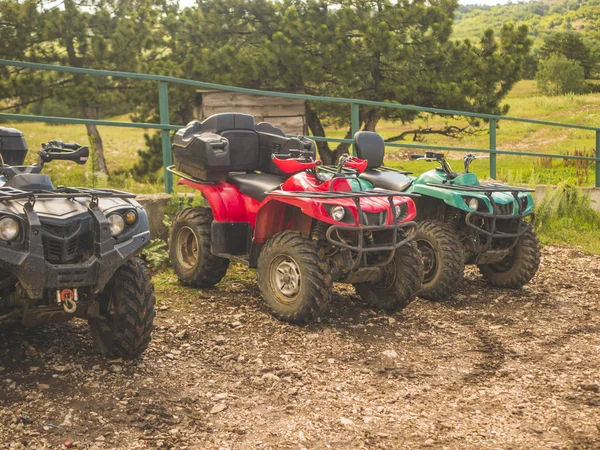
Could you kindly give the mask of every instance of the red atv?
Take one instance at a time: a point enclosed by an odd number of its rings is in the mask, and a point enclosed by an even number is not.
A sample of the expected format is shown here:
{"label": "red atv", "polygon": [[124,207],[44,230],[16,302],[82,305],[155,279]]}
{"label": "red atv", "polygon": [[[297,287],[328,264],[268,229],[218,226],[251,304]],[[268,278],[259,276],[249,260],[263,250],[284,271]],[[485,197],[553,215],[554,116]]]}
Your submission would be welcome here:
{"label": "red atv", "polygon": [[[369,162],[344,155],[337,167],[324,168],[315,160],[316,148],[313,142],[301,136],[290,138],[281,130],[268,123],[255,124],[252,115],[226,113],[212,116],[203,122],[194,121],[176,133],[173,149],[175,165],[168,169],[181,178],[178,183],[200,190],[210,207],[185,208],[175,219],[169,235],[170,256],[176,273],[185,284],[200,288],[212,287],[225,275],[230,261],[242,261],[258,271],[258,282],[263,296],[275,315],[282,320],[301,323],[314,319],[326,310],[333,281],[352,283],[361,297],[375,307],[394,312],[413,300],[422,283],[423,267],[420,254],[413,242],[416,208],[409,195],[382,189],[372,189],[370,184],[357,178]],[[368,155],[370,142],[357,142]]]}

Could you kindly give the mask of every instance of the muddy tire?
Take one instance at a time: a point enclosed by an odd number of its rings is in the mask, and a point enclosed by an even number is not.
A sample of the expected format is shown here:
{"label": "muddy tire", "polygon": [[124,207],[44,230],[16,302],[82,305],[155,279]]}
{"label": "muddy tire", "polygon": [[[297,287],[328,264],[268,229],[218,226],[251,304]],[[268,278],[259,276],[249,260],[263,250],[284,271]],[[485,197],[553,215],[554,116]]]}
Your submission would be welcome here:
{"label": "muddy tire", "polygon": [[115,358],[133,359],[141,355],[147,347],[151,339],[155,314],[155,295],[150,272],[141,258],[134,257],[118,269],[103,293],[99,297],[101,319],[89,319],[89,324],[92,338],[100,353],[108,357]]}
{"label": "muddy tire", "polygon": [[419,293],[420,297],[430,300],[437,301],[450,297],[455,293],[464,277],[465,264],[463,246],[454,230],[442,222],[426,221],[418,224],[415,241],[423,257],[424,271],[423,287]]}
{"label": "muddy tire", "polygon": [[211,252],[211,226],[213,219],[212,212],[209,208],[196,207],[182,210],[175,218],[168,237],[170,259],[176,273],[181,281],[186,285],[198,288],[206,288],[214,286],[225,276],[229,265],[228,259],[215,256]]}
{"label": "muddy tire", "polygon": [[359,296],[367,303],[377,309],[390,313],[403,309],[414,300],[422,284],[423,276],[423,264],[421,255],[415,243],[411,242],[396,250],[394,258],[390,264],[384,269],[386,273],[384,279],[376,283],[359,283],[353,284]]}
{"label": "muddy tire", "polygon": [[529,230],[520,237],[518,242],[507,257],[496,263],[482,265],[478,265],[479,270],[488,283],[493,286],[507,288],[520,288],[529,282],[537,272],[540,264],[540,247],[538,239],[533,230]]}
{"label": "muddy tire", "polygon": [[302,324],[314,320],[326,311],[329,300],[332,283],[330,275],[326,273],[326,267],[317,255],[317,243],[297,232],[285,231],[276,235],[267,242],[262,249],[258,259],[257,268],[258,283],[263,297],[275,316],[284,321]]}

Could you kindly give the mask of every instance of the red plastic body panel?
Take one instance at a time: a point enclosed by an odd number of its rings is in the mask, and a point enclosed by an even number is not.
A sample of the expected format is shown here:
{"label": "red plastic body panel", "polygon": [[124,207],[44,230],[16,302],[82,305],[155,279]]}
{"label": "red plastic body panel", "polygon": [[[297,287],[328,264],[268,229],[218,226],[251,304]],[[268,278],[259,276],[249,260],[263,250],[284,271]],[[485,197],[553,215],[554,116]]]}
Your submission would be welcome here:
{"label": "red plastic body panel", "polygon": [[304,162],[297,159],[280,159],[276,157],[273,157],[273,161],[278,168],[285,173],[290,174],[296,173],[302,171],[316,167],[316,165],[320,163],[320,161]]}
{"label": "red plastic body panel", "polygon": [[212,209],[214,220],[220,222],[248,222],[253,228],[255,223],[258,210],[260,206],[260,202],[248,196],[241,193],[237,187],[228,183],[221,181],[215,184],[202,184],[184,179],[180,179],[177,184],[189,186],[202,192]]}
{"label": "red plastic body panel", "polygon": [[345,166],[356,170],[360,173],[364,172],[366,169],[368,165],[368,161],[354,157],[350,160],[345,162]]}

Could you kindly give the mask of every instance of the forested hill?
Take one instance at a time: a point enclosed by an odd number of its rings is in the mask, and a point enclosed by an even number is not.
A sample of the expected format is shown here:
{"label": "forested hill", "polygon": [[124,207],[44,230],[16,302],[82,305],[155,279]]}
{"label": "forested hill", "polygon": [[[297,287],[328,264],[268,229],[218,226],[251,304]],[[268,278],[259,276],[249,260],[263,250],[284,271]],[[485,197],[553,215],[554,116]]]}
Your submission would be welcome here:
{"label": "forested hill", "polygon": [[534,39],[534,49],[541,47],[544,38],[552,33],[569,31],[580,32],[587,45],[595,52],[600,52],[600,0],[543,0],[524,3],[517,3],[493,6],[482,6],[476,5],[462,6],[456,11],[453,37],[457,39],[469,38],[478,40],[483,30],[489,28],[498,31],[505,22],[512,22],[529,25],[530,36]]}

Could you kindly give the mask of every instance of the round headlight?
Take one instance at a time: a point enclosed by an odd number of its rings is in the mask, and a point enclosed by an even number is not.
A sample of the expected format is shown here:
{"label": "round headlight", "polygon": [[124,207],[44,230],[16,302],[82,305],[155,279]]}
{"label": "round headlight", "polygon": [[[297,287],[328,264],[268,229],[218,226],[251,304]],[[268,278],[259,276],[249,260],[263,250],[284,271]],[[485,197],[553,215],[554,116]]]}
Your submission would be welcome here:
{"label": "round headlight", "polygon": [[333,206],[330,211],[330,215],[333,219],[337,221],[341,221],[343,219],[345,215],[345,211],[344,207],[340,206]]}
{"label": "round headlight", "polygon": [[399,205],[395,205],[395,215],[396,221],[400,221],[406,214],[408,210],[407,204],[405,203]]}
{"label": "round headlight", "polygon": [[477,210],[479,206],[479,201],[475,198],[471,198],[470,200],[469,198],[468,205],[469,207],[474,210]]}
{"label": "round headlight", "polygon": [[126,212],[123,217],[126,224],[130,225],[136,222],[137,218],[137,214],[134,210],[130,210]]}
{"label": "round headlight", "polygon": [[122,216],[118,214],[113,214],[108,216],[108,219],[110,227],[110,231],[112,236],[116,236],[120,234],[124,230],[125,226],[125,222]]}
{"label": "round headlight", "polygon": [[5,217],[0,220],[0,239],[5,240],[3,241],[8,241],[12,240],[18,236],[19,232],[19,224],[17,220],[11,217]]}

